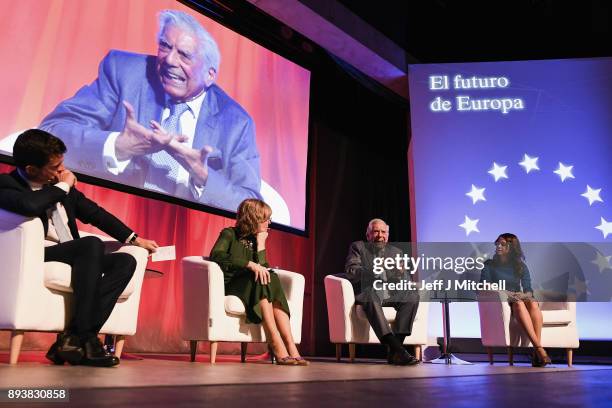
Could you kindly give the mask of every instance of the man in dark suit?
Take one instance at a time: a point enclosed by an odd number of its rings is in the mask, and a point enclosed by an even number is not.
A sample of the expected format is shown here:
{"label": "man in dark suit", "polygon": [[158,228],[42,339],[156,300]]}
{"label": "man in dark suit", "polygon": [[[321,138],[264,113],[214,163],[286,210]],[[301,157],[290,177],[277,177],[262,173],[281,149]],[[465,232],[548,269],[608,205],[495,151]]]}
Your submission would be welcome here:
{"label": "man in dark suit", "polygon": [[260,198],[260,162],[255,140],[255,127],[252,119],[244,109],[215,84],[221,57],[214,39],[191,15],[175,10],[166,10],[159,14],[158,56],[136,54],[113,50],[100,63],[98,78],[91,84],[82,88],[72,97],[62,102],[41,123],[40,128],[61,136],[68,147],[67,166],[80,172],[172,195],[220,208],[234,211],[245,198]]}
{"label": "man in dark suit", "polygon": [[119,363],[119,359],[104,350],[97,336],[99,331],[110,315],[118,298],[129,282],[136,267],[136,261],[131,255],[124,253],[105,254],[103,242],[97,237],[80,238],[76,221],[92,224],[119,241],[139,246],[153,252],[157,246],[155,242],[141,238],[118,219],[89,199],[76,189],[77,180],[73,173],[64,167],[63,158],[67,148],[61,140],[43,130],[31,129],[21,134],[14,144],[13,155],[17,168],[9,174],[0,174],[0,208],[26,216],[41,218],[47,244],[44,254],[45,261],[55,261],[68,264],[72,266],[71,285],[73,290],[74,310],[66,332],[60,335],[47,354],[48,358],[56,364],[68,363],[110,367]]}
{"label": "man in dark suit", "polygon": [[[361,305],[368,320],[379,340],[389,348],[388,363],[396,365],[412,365],[417,364],[418,360],[407,352],[403,346],[405,337],[410,335],[418,307],[418,295],[412,291],[403,291],[391,294],[385,290],[376,290],[373,284],[376,279],[387,281],[397,280],[408,275],[408,271],[392,270],[379,274],[374,274],[374,261],[375,257],[394,258],[403,253],[397,248],[388,244],[389,227],[382,219],[374,219],[369,222],[366,232],[367,242],[357,241],[351,244],[346,260],[344,277],[351,281],[355,292],[355,303]],[[383,307],[392,307],[396,308],[395,329],[391,328],[383,312]]]}

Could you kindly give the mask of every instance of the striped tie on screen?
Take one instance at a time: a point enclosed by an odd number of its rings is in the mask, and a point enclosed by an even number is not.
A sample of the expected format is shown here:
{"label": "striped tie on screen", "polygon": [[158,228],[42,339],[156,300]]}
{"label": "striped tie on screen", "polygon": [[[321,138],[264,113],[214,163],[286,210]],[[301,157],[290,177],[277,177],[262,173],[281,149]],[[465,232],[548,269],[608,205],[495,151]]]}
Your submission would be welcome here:
{"label": "striped tie on screen", "polygon": [[[151,168],[146,179],[144,187],[148,189],[174,194],[176,186],[178,171],[180,165],[166,150],[162,150],[151,155]],[[170,116],[162,122],[162,126],[168,133],[175,134],[181,134],[180,116],[189,109],[187,103],[179,103],[169,105],[170,112]]]}

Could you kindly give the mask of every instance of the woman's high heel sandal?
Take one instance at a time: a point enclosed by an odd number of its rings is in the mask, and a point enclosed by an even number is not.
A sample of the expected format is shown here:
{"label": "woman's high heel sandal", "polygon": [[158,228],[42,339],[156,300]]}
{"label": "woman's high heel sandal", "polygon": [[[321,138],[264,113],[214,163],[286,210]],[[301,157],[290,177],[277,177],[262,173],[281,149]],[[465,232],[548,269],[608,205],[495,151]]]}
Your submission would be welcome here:
{"label": "woman's high heel sandal", "polygon": [[295,366],[299,364],[295,358],[288,356],[281,358],[276,360],[276,364],[279,365]]}
{"label": "woman's high heel sandal", "polygon": [[535,349],[541,349],[543,350],[545,355],[544,358],[540,358],[536,350],[534,350],[534,352],[532,356],[532,366],[535,367],[544,367],[549,364],[551,364],[551,360],[549,356],[547,354],[543,347],[535,347]]}
{"label": "woman's high heel sandal", "polygon": [[269,343],[268,346],[268,352],[270,360],[270,361],[272,364],[276,364],[277,362],[277,360],[274,352],[271,345]]}
{"label": "woman's high heel sandal", "polygon": [[304,366],[308,366],[310,364],[307,360],[300,356],[301,357],[295,357],[294,360],[295,360],[297,364],[296,365]]}

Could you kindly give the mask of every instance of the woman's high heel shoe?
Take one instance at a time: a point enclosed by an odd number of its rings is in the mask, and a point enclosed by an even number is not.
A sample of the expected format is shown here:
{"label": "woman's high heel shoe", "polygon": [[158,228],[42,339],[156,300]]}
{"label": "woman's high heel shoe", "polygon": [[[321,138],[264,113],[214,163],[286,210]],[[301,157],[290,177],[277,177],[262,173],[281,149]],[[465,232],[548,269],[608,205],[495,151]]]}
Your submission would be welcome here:
{"label": "woman's high heel shoe", "polygon": [[295,358],[288,356],[284,357],[279,359],[277,359],[276,363],[277,365],[281,365],[294,366],[299,365],[298,361]]}
{"label": "woman's high heel shoe", "polygon": [[295,357],[294,360],[295,360],[297,364],[296,365],[304,366],[308,366],[310,364],[307,360],[300,356],[301,357]]}
{"label": "woman's high heel shoe", "polygon": [[277,360],[274,352],[271,345],[269,343],[268,346],[268,352],[270,360],[270,361],[272,364],[276,364],[277,362]]}
{"label": "woman's high heel shoe", "polygon": [[535,367],[544,367],[549,364],[551,364],[551,360],[549,356],[547,354],[543,347],[535,347],[535,349],[542,349],[544,352],[544,357],[540,358],[536,350],[534,350],[534,352],[532,356],[532,366]]}

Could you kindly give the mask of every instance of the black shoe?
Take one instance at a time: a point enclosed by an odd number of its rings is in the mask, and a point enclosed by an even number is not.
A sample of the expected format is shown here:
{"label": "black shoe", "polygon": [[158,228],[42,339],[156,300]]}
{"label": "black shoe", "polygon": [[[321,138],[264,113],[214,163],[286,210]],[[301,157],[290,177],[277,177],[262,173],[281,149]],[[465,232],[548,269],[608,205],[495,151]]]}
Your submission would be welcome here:
{"label": "black shoe", "polygon": [[63,365],[65,361],[65,360],[58,355],[58,349],[60,344],[61,338],[64,336],[60,333],[57,338],[56,342],[54,342],[46,354],[46,358],[56,365]]}
{"label": "black shoe", "polygon": [[[56,359],[59,363],[60,359],[68,362],[72,365],[79,365],[84,355],[84,351],[78,336],[67,334],[59,335],[55,354],[58,358]],[[49,355],[52,350],[50,349],[47,354],[47,358],[51,359]]]}
{"label": "black shoe", "polygon": [[81,361],[81,364],[90,366],[103,367],[112,367],[118,365],[120,362],[119,358],[107,352],[100,341],[97,336],[93,336],[84,342],[85,355]]}
{"label": "black shoe", "polygon": [[395,365],[405,366],[406,365],[414,365],[419,364],[419,360],[413,356],[404,349],[402,349],[394,352],[390,352],[387,360],[388,364]]}

